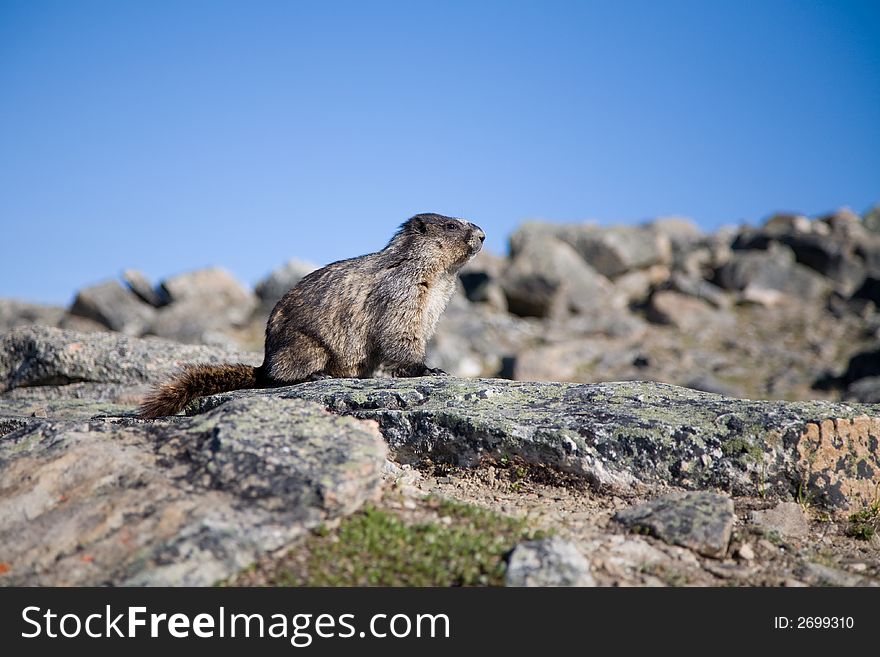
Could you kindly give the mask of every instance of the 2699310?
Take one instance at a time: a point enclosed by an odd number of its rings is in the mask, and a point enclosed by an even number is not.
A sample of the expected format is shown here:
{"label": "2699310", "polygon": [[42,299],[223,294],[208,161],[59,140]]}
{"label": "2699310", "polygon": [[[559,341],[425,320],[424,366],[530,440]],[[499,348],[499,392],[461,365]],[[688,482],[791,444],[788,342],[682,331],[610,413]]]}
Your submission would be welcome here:
{"label": "2699310", "polygon": [[774,629],[852,629],[854,626],[854,618],[850,616],[800,616],[795,618],[791,618],[783,616],[778,616],[774,618]]}

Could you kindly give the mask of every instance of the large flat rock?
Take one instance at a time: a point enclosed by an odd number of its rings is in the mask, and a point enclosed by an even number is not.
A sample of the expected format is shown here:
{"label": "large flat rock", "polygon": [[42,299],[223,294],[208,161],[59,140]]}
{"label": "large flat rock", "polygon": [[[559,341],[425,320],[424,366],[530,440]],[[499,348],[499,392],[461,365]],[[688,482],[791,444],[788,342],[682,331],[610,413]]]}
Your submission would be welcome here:
{"label": "large flat rock", "polygon": [[272,390],[228,393],[204,399],[192,405],[190,412],[211,408],[227,400],[254,395],[270,395],[314,401],[336,413],[376,420],[399,461],[417,461],[423,458],[469,466],[485,458],[515,457],[583,475],[597,485],[624,489],[643,484],[669,484],[689,489],[717,488],[735,495],[769,496],[789,500],[807,492],[816,503],[835,508],[856,507],[873,499],[880,477],[880,417],[875,406],[855,404],[742,400],[659,383],[637,382],[574,384],[427,377],[414,379],[328,380]]}

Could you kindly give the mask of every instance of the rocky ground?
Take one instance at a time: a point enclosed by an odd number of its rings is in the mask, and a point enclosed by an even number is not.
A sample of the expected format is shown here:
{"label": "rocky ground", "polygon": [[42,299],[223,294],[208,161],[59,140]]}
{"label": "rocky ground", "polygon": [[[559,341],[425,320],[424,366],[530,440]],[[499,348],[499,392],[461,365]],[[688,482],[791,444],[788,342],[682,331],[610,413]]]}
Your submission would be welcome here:
{"label": "rocky ground", "polygon": [[461,291],[443,317],[429,359],[454,377],[323,381],[273,390],[233,392],[199,400],[184,415],[145,423],[132,413],[146,389],[187,361],[259,363],[264,320],[276,299],[312,266],[293,260],[250,291],[220,269],[181,274],[154,286],[136,271],[81,291],[68,309],[0,300],[0,583],[25,584],[757,585],[877,585],[880,581],[880,305],[880,212],[859,217],[845,210],[816,220],[790,215],[774,216],[762,226],[706,235],[682,220],[663,220],[637,227],[526,224],[512,236],[509,259],[482,254],[461,274]]}

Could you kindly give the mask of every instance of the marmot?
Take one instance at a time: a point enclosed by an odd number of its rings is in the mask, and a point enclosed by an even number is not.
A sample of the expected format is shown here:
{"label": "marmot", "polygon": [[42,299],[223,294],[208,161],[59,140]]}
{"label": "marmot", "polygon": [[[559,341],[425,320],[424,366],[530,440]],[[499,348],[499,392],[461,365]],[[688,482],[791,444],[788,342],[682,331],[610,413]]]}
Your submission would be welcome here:
{"label": "marmot", "polygon": [[485,236],[483,229],[468,221],[429,213],[416,215],[404,222],[385,248],[378,252],[335,262],[304,276],[275,306],[267,322],[264,361],[259,367],[242,364],[188,364],[178,376],[156,387],[145,399],[138,414],[146,419],[179,413],[190,401],[198,397],[236,389],[276,387],[331,377],[370,377],[381,364],[390,368],[391,376],[404,377],[446,374],[442,370],[429,368],[424,363],[426,345],[455,288],[457,271],[481,249]]}

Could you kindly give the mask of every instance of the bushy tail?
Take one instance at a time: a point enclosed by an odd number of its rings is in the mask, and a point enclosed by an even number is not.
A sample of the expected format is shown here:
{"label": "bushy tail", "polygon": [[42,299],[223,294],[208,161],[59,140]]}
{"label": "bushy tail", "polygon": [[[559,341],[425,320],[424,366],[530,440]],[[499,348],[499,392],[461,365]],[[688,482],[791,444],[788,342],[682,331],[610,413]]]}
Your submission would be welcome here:
{"label": "bushy tail", "polygon": [[181,411],[189,402],[198,397],[233,390],[259,387],[259,368],[244,364],[224,364],[218,365],[196,364],[184,365],[184,370],[169,381],[154,387],[141,404],[138,415],[142,418],[149,419],[175,414]]}

